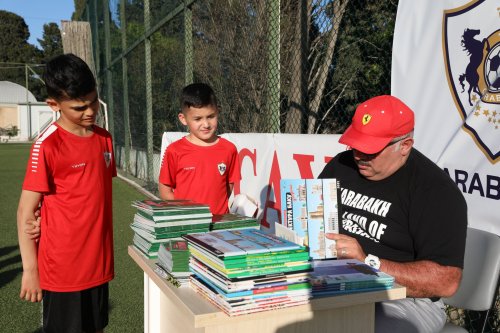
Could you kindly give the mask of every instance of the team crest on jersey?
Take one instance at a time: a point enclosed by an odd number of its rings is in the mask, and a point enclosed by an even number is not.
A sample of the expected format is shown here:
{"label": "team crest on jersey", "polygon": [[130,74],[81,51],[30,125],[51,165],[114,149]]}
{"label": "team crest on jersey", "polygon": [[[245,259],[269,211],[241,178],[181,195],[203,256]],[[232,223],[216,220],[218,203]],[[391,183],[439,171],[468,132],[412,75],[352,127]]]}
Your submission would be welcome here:
{"label": "team crest on jersey", "polygon": [[218,166],[218,170],[220,174],[220,175],[224,175],[224,174],[226,171],[226,166],[222,161],[221,163],[216,166]]}
{"label": "team crest on jersey", "polygon": [[472,137],[477,145],[490,161],[494,163],[499,159],[500,141],[500,29],[500,8],[496,0],[474,0],[463,6],[445,11],[443,18],[443,41],[444,57],[449,88],[463,122],[463,127]]}
{"label": "team crest on jersey", "polygon": [[111,159],[111,153],[109,152],[104,152],[104,159],[107,167],[111,166],[110,165]]}

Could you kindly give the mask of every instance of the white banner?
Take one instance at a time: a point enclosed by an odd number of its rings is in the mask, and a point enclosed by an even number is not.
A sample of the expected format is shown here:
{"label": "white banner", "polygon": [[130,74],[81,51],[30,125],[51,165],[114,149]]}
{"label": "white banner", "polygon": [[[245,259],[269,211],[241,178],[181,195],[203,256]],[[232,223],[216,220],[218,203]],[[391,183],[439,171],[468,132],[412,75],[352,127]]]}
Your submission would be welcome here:
{"label": "white banner", "polygon": [[[257,133],[245,134],[235,134],[231,133],[220,135],[236,145],[239,155],[242,179],[239,184],[235,184],[234,191],[235,195],[242,193],[247,195],[258,203],[257,217],[261,220],[261,224],[267,228],[274,228],[274,222],[280,221],[280,178],[316,178],[330,159],[338,153],[347,149],[344,145],[338,143],[339,135],[303,135],[281,134],[261,134]],[[187,133],[168,132],[163,134],[161,156],[169,144],[179,139]]]}
{"label": "white banner", "polygon": [[392,73],[392,94],[400,98],[414,110],[416,115],[415,136],[415,146],[447,172],[463,193],[468,203],[469,226],[500,234],[500,151],[500,9],[498,0],[471,1],[459,0],[438,1],[432,0],[400,0],[397,15],[393,46]]}

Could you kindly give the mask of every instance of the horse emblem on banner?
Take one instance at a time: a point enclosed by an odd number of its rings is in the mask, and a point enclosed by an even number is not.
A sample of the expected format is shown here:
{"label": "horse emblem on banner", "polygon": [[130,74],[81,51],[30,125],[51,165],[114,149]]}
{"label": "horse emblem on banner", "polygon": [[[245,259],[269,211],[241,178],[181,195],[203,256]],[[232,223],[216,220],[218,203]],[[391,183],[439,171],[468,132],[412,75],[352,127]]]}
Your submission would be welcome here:
{"label": "horse emblem on banner", "polygon": [[498,2],[494,0],[475,0],[463,6],[445,11],[443,17],[443,44],[444,58],[449,88],[463,122],[463,126],[486,156],[493,163],[499,159],[500,141],[500,28],[500,20]]}

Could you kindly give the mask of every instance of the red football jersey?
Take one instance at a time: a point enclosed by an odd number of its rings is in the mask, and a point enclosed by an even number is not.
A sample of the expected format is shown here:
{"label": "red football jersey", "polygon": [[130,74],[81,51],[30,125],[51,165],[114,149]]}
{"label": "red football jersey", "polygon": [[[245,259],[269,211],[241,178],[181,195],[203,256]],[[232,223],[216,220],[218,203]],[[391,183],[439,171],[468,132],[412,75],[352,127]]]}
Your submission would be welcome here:
{"label": "red football jersey", "polygon": [[88,137],[80,137],[66,131],[57,124],[52,124],[33,145],[27,167],[23,189],[43,193],[41,213],[41,234],[38,251],[38,263],[41,289],[62,292],[85,290],[109,281],[114,277],[112,213],[112,177],[116,176],[116,170],[111,135],[103,129],[94,125],[94,134]]}
{"label": "red football jersey", "polygon": [[209,146],[199,146],[190,142],[184,137],[168,146],[163,158],[159,178],[159,182],[173,188],[175,199],[190,199],[200,203],[209,204],[212,214],[223,214],[228,212],[228,184],[237,182],[241,179],[237,149],[234,144],[221,137],[216,144]]}

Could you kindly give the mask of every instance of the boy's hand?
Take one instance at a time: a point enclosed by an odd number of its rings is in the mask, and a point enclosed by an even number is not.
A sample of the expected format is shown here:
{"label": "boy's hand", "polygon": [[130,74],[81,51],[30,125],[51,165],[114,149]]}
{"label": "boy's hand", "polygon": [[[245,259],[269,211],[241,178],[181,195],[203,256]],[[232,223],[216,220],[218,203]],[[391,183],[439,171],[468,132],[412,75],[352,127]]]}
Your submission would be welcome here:
{"label": "boy's hand", "polygon": [[33,272],[23,271],[20,298],[27,301],[34,302],[40,302],[42,299],[42,291],[40,287],[38,272],[36,271]]}
{"label": "boy's hand", "polygon": [[24,232],[29,235],[29,238],[33,240],[37,240],[40,238],[41,230],[40,224],[41,216],[40,209],[37,209],[34,214],[36,219],[32,220],[26,220],[25,225]]}

